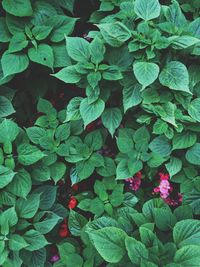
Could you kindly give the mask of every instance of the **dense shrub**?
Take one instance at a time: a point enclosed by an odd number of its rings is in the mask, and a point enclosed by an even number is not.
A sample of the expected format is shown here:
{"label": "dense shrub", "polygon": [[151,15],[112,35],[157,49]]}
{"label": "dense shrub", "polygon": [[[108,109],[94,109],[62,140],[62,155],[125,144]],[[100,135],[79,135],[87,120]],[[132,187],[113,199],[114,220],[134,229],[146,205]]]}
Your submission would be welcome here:
{"label": "dense shrub", "polygon": [[200,178],[199,174],[200,156],[200,77],[199,72],[200,34],[199,1],[175,0],[83,0],[25,0],[21,1],[3,0],[0,8],[0,219],[0,266],[7,267],[51,267],[99,267],[103,266],[180,267],[200,266]]}

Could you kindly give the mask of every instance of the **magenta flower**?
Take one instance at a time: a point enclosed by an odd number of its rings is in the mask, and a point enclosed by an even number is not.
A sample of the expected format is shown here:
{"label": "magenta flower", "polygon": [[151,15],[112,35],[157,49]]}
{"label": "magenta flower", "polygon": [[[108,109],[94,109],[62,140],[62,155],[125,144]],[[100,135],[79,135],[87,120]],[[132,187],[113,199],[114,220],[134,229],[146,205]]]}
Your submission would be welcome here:
{"label": "magenta flower", "polygon": [[57,254],[53,256],[52,256],[50,260],[50,261],[54,263],[58,261],[59,259],[60,261],[60,258],[58,254]]}
{"label": "magenta flower", "polygon": [[125,180],[128,184],[130,189],[133,189],[131,190],[136,191],[140,188],[142,175],[141,172],[139,172],[131,178],[129,178]]}

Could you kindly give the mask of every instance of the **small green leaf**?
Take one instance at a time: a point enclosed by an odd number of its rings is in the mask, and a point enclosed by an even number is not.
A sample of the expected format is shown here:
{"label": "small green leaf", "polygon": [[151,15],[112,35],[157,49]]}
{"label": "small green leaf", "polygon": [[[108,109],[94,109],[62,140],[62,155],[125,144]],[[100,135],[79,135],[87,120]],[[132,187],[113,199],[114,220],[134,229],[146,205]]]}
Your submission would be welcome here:
{"label": "small green leaf", "polygon": [[52,48],[49,45],[45,44],[39,44],[37,48],[33,47],[28,49],[28,55],[31,61],[35,62],[39,64],[41,64],[48,67],[52,69],[54,64],[54,57]]}
{"label": "small green leaf", "polygon": [[147,21],[159,17],[161,9],[161,7],[158,0],[137,0],[135,1],[134,10],[135,12],[139,18],[143,18],[142,19]]}
{"label": "small green leaf", "polygon": [[35,146],[33,146],[29,144],[20,144],[17,149],[18,153],[18,160],[21,164],[26,166],[35,163],[41,159],[46,155]]}
{"label": "small green leaf", "polygon": [[84,62],[89,60],[90,56],[89,47],[89,43],[85,40],[83,38],[77,37],[66,37],[66,44],[68,53],[71,58],[78,62]]}
{"label": "small green leaf", "polygon": [[112,136],[112,138],[117,128],[119,127],[122,120],[122,116],[121,112],[119,108],[106,108],[102,115],[102,122],[104,126],[105,127],[107,128]]}
{"label": "small green leaf", "polygon": [[189,115],[195,120],[199,122],[200,122],[200,98],[197,98],[192,101],[191,102],[189,106],[188,111]]}

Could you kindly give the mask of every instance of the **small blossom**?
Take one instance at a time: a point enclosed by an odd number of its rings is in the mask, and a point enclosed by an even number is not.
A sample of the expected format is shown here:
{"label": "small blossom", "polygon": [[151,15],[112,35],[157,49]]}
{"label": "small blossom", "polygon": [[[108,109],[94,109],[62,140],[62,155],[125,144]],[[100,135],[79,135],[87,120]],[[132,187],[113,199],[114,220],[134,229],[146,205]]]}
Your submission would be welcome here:
{"label": "small blossom", "polygon": [[69,232],[68,227],[66,223],[62,223],[64,224],[61,224],[59,231],[59,235],[61,238],[65,238],[65,237],[69,236]]}
{"label": "small blossom", "polygon": [[68,204],[68,208],[70,209],[74,209],[77,205],[77,201],[75,197],[73,196],[72,195]]}
{"label": "small blossom", "polygon": [[128,184],[130,189],[133,189],[131,190],[136,191],[140,188],[142,175],[141,172],[139,172],[131,178],[129,178],[125,180]]}
{"label": "small blossom", "polygon": [[56,255],[53,255],[50,260],[50,261],[54,263],[58,261],[59,259],[60,261],[60,257],[57,253]]}

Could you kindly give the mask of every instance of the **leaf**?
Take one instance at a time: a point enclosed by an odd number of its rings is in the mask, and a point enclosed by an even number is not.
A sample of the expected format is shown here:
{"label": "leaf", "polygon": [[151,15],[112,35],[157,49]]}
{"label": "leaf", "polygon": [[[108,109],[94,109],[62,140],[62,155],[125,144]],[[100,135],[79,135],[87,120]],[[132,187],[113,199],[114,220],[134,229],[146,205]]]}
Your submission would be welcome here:
{"label": "leaf", "polygon": [[189,105],[188,112],[191,117],[195,120],[199,122],[200,122],[200,98],[197,98],[192,101],[191,102]]}
{"label": "leaf", "polygon": [[33,5],[33,10],[34,10],[33,14],[31,18],[31,23],[36,26],[43,25],[44,25],[48,18],[53,16],[57,15],[57,11],[50,3],[43,1],[34,1],[32,5]]}
{"label": "leaf", "polygon": [[33,146],[29,144],[22,144],[17,147],[18,154],[18,161],[23,165],[27,166],[32,164],[35,163],[41,159],[46,155],[35,146]]}
{"label": "leaf", "polygon": [[168,231],[173,228],[176,223],[176,218],[174,214],[172,214],[171,210],[166,209],[162,208],[156,208],[154,211],[155,223],[159,230],[164,231]]}
{"label": "leaf", "polygon": [[20,251],[20,257],[22,258],[23,262],[23,264],[25,264],[30,267],[36,267],[45,265],[46,259],[46,250],[45,248],[41,248],[41,249],[33,251],[29,251],[25,250]]}
{"label": "leaf", "polygon": [[101,40],[97,35],[91,43],[89,47],[90,52],[91,56],[91,60],[94,64],[98,64],[102,62],[104,58],[105,50],[106,52],[105,47],[102,40]]}
{"label": "leaf", "polygon": [[16,0],[18,1],[12,0],[3,0],[2,4],[4,9],[9,13],[15,16],[21,17],[30,16],[31,16],[33,12],[30,0]]}
{"label": "leaf", "polygon": [[149,147],[151,151],[164,157],[166,157],[170,155],[171,151],[171,146],[168,139],[165,136],[161,135],[161,136],[154,138],[152,142],[149,145]]}
{"label": "leaf", "polygon": [[143,87],[142,89],[146,88],[148,86],[154,82],[158,77],[159,73],[159,67],[158,65],[154,63],[142,62],[138,62],[133,65],[133,70],[137,80]]}
{"label": "leaf", "polygon": [[80,113],[83,119],[84,123],[84,127],[86,127],[90,122],[94,121],[98,118],[100,117],[104,110],[105,106],[105,104],[103,100],[101,99],[99,99],[95,102],[90,104],[88,101],[88,98],[84,98],[81,102],[80,107]]}
{"label": "leaf", "polygon": [[66,67],[72,65],[71,60],[68,54],[67,55],[66,46],[63,44],[58,44],[60,43],[51,45],[52,49],[53,49],[54,59],[54,66],[55,68],[60,67]]}
{"label": "leaf", "polygon": [[50,38],[52,42],[60,42],[64,40],[65,38],[65,36],[69,35],[73,32],[75,25],[75,24],[78,19],[64,15],[58,15],[51,17],[47,20],[45,24],[48,26],[51,26],[53,29],[51,33]]}
{"label": "leaf", "polygon": [[7,187],[7,190],[13,194],[19,197],[26,198],[30,191],[31,191],[32,183],[31,178],[28,172],[23,169],[22,169],[18,171],[13,180]]}
{"label": "leaf", "polygon": [[56,214],[52,212],[39,212],[34,219],[35,220],[36,220],[36,217],[41,217],[45,216],[45,217],[42,221],[34,221],[34,225],[33,223],[35,229],[42,234],[46,234],[50,232],[58,223],[62,218]]}
{"label": "leaf", "polygon": [[94,130],[96,131],[93,131],[89,133],[85,136],[84,143],[86,144],[94,151],[101,149],[101,148],[103,144],[103,138],[101,132],[98,130]]}
{"label": "leaf", "polygon": [[28,57],[29,55],[30,60],[37,63],[48,67],[52,69],[54,64],[54,57],[52,48],[49,45],[45,44],[39,44],[36,49],[35,47],[29,48],[28,53]]}
{"label": "leaf", "polygon": [[34,127],[27,128],[26,131],[27,134],[30,140],[35,144],[40,144],[40,139],[46,135],[46,131],[42,128],[34,126]]}
{"label": "leaf", "polygon": [[28,244],[24,239],[23,237],[17,234],[13,234],[12,236],[11,234],[11,237],[9,241],[9,248],[13,251],[18,251],[28,246]]}
{"label": "leaf", "polygon": [[66,67],[62,69],[57,73],[52,75],[53,76],[57,78],[66,83],[78,83],[81,79],[81,75],[77,72],[75,67],[73,66],[70,66]]}
{"label": "leaf", "polygon": [[[29,61],[28,57],[24,54],[20,53],[12,54],[6,52],[6,53],[3,54],[1,61],[4,77],[7,77],[13,74],[21,73],[22,72],[27,69],[28,65],[29,65]],[[15,64],[12,63],[15,62]]]}
{"label": "leaf", "polygon": [[16,33],[11,39],[9,45],[9,50],[8,48],[9,53],[19,52],[20,51],[27,47],[28,43],[28,41],[25,34],[18,32],[20,33]]}
{"label": "leaf", "polygon": [[26,246],[26,250],[31,251],[39,250],[40,249],[46,246],[48,243],[44,236],[45,235],[43,235],[39,232],[34,230],[30,230],[26,232],[23,237],[24,237],[25,241],[30,245],[27,247]]}
{"label": "leaf", "polygon": [[90,56],[89,47],[89,43],[85,40],[83,38],[77,37],[66,37],[66,41],[67,51],[70,57],[76,61],[79,62],[84,62],[89,60]]}
{"label": "leaf", "polygon": [[116,22],[112,23],[106,23],[96,25],[98,26],[103,37],[106,42],[107,43],[113,47],[118,47],[122,46],[124,42],[125,42],[131,38],[131,33],[129,29],[123,24],[120,22]]}
{"label": "leaf", "polygon": [[126,179],[131,177],[131,174],[128,167],[128,163],[127,160],[123,159],[124,160],[121,160],[117,166],[116,173],[117,176],[116,179]]}
{"label": "leaf", "polygon": [[82,215],[77,212],[75,212],[75,211],[71,209],[70,212],[68,220],[68,225],[70,232],[73,236],[79,236],[81,235],[81,231],[84,226],[86,225],[87,221],[87,219]]}
{"label": "leaf", "polygon": [[125,241],[126,247],[128,254],[129,257],[132,263],[136,264],[140,264],[142,258],[143,259],[148,259],[148,251],[143,244],[139,241],[138,241],[134,238],[130,237],[126,237]]}
{"label": "leaf", "polygon": [[182,161],[179,159],[175,157],[171,157],[170,160],[170,162],[166,164],[165,165],[168,172],[170,176],[170,178],[171,178],[175,175],[181,171],[182,167]]}
{"label": "leaf", "polygon": [[98,252],[105,261],[112,263],[117,263],[122,259],[126,252],[125,249],[125,243],[126,233],[122,230],[118,228],[114,227],[107,227],[94,231],[87,232],[90,238]]}
{"label": "leaf", "polygon": [[159,0],[137,0],[135,1],[134,10],[135,12],[139,18],[143,18],[142,19],[147,21],[159,17],[161,9],[161,7],[158,1]]}
{"label": "leaf", "polygon": [[15,113],[15,109],[14,109],[12,104],[10,100],[7,98],[3,96],[0,96],[0,117],[2,118],[10,115],[14,113]]}
{"label": "leaf", "polygon": [[174,241],[179,248],[189,245],[200,245],[200,222],[197,220],[187,219],[182,221],[181,221],[176,224],[173,230],[173,235]]}
{"label": "leaf", "polygon": [[4,17],[0,17],[0,42],[9,42],[11,38],[11,35],[9,31],[6,23],[6,19]]}
{"label": "leaf", "polygon": [[160,74],[159,79],[161,84],[173,90],[182,91],[191,94],[190,90],[189,89],[189,76],[188,71],[185,65],[182,63],[178,61],[172,61],[168,63],[167,64],[164,68]]}
{"label": "leaf", "polygon": [[185,149],[192,146],[196,143],[197,139],[197,137],[195,133],[189,132],[182,132],[184,133],[176,134],[174,137],[172,141],[173,143],[173,150],[180,149]]}
{"label": "leaf", "polygon": [[120,70],[117,66],[109,66],[103,73],[103,78],[106,80],[113,81],[122,79],[123,77]]}
{"label": "leaf", "polygon": [[105,109],[101,117],[102,118],[102,122],[104,126],[105,127],[106,127],[112,136],[112,138],[117,128],[119,127],[122,120],[122,116],[121,112],[119,108],[108,108],[106,109]]}
{"label": "leaf", "polygon": [[37,194],[40,194],[40,206],[39,206],[41,210],[49,210],[53,205],[55,203],[57,191],[57,187],[56,186],[44,185],[39,187],[35,190],[33,192]]}
{"label": "leaf", "polygon": [[0,127],[0,143],[11,142],[13,142],[16,138],[19,133],[19,128],[17,124],[11,120],[5,119],[1,122]]}
{"label": "leaf", "polygon": [[62,179],[65,174],[66,170],[66,166],[65,163],[61,162],[57,162],[55,163],[50,166],[51,177],[54,181],[56,183],[61,179]]}
{"label": "leaf", "polygon": [[135,84],[128,87],[124,87],[123,92],[123,100],[124,112],[125,112],[129,109],[135,106],[136,106],[142,102],[141,92],[140,92],[142,88],[141,85],[137,84]]}
{"label": "leaf", "polygon": [[52,31],[52,27],[48,26],[35,26],[32,30],[32,32],[36,40],[40,40],[39,41],[47,38],[51,32]]}
{"label": "leaf", "polygon": [[105,177],[107,177],[115,175],[116,171],[116,167],[113,159],[112,159],[108,157],[104,157],[104,166],[96,168],[97,173],[102,176]]}
{"label": "leaf", "polygon": [[199,165],[200,163],[200,143],[197,143],[189,149],[186,154],[186,158],[188,162],[195,165]]}
{"label": "leaf", "polygon": [[195,245],[188,245],[190,246],[185,246],[180,249],[176,251],[176,253],[174,257],[174,262],[178,264],[178,266],[185,267],[193,266],[197,267],[200,266],[200,247]]}
{"label": "leaf", "polygon": [[12,181],[16,173],[11,170],[8,168],[1,165],[0,166],[0,189],[4,188],[7,185]]}
{"label": "leaf", "polygon": [[22,218],[29,219],[33,217],[36,213],[39,207],[40,203],[40,195],[38,194],[31,194],[26,198],[28,199],[23,199],[21,198],[17,200],[16,205],[16,209],[17,213],[21,219]]}

